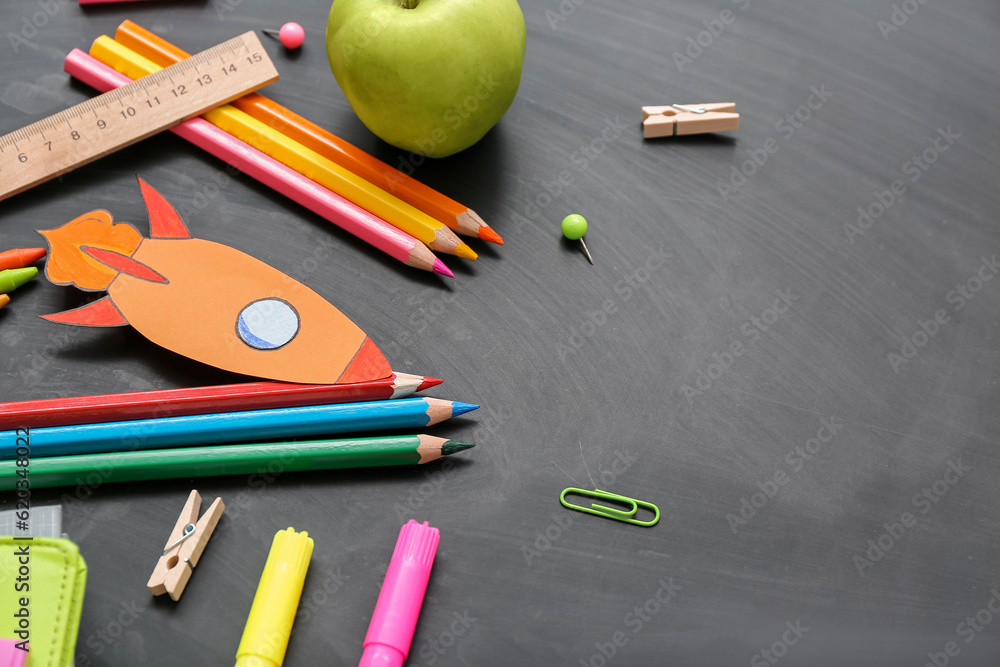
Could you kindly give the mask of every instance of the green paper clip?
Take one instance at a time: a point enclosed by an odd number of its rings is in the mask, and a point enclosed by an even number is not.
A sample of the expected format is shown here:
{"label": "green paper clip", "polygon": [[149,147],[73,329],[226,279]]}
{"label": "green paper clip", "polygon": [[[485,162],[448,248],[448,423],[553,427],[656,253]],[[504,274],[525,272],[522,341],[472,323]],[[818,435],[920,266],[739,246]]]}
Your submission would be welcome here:
{"label": "green paper clip", "polygon": [[[659,510],[654,504],[597,489],[590,491],[573,487],[563,490],[560,496],[560,503],[566,508],[596,515],[628,523],[647,527],[655,525],[658,521],[660,516]],[[630,506],[629,511],[592,503],[590,508],[569,503],[564,499],[569,492],[588,497],[615,501]],[[642,521],[634,518],[639,506],[654,512],[654,517],[649,521]]]}

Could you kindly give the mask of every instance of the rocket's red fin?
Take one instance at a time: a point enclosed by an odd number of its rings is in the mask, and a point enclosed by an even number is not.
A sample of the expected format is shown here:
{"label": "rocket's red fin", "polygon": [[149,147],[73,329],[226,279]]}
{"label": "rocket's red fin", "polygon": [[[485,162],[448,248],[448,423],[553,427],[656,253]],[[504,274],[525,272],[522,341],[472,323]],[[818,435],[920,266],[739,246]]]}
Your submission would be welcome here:
{"label": "rocket's red fin", "polygon": [[122,254],[106,249],[87,246],[81,246],[81,250],[103,264],[128,275],[141,279],[165,284],[169,282],[166,278],[146,265]]}
{"label": "rocket's red fin", "polygon": [[190,234],[187,228],[174,209],[163,196],[142,179],[137,177],[150,218],[150,237],[155,238],[190,238]]}
{"label": "rocket's red fin", "polygon": [[128,325],[127,321],[113,304],[108,296],[72,310],[40,316],[43,319],[63,324],[98,327],[123,326]]}

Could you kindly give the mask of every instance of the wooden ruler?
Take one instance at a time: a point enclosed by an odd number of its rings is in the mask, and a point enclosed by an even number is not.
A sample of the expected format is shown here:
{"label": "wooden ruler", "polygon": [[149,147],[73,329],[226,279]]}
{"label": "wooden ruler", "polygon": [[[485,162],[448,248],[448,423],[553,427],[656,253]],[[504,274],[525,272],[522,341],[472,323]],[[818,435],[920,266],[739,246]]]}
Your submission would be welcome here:
{"label": "wooden ruler", "polygon": [[278,79],[278,74],[255,33],[251,31],[126,85],[93,98],[0,138],[0,200],[4,199],[246,94]]}

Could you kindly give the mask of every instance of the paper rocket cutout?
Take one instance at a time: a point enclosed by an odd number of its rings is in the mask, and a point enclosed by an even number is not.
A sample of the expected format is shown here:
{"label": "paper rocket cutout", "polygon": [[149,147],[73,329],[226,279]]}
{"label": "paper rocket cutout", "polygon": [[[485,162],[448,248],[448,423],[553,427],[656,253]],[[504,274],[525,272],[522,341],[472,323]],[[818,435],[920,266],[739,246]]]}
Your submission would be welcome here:
{"label": "paper rocket cutout", "polygon": [[145,238],[129,223],[114,223],[109,212],[94,210],[54,230],[39,230],[50,246],[45,272],[48,279],[58,285],[73,285],[86,291],[108,291],[108,296],[76,309],[42,317],[53,322],[94,327],[131,325],[152,342],[185,356],[225,370],[279,381],[325,384],[358,382],[388,377],[393,372],[380,350],[357,325],[314,291],[272,267],[229,246],[193,238],[171,205],[147,183],[138,179],[150,217],[151,238]]}

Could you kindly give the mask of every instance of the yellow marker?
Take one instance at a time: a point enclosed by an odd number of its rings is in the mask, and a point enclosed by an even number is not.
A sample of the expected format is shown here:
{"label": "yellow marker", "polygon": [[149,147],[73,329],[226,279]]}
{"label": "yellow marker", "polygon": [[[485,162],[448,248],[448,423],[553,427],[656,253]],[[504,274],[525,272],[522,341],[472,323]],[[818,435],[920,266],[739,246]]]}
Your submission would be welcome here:
{"label": "yellow marker", "polygon": [[314,545],[313,541],[305,531],[297,533],[291,527],[276,533],[258,586],[236,657],[236,667],[280,667],[283,661]]}
{"label": "yellow marker", "polygon": [[0,308],[2,308],[9,303],[10,299],[8,295],[4,294],[0,294]]}
{"label": "yellow marker", "polygon": [[[201,117],[278,161],[410,234],[434,250],[476,260],[477,254],[444,224],[387,192],[226,103],[206,113]],[[92,45],[89,55],[131,78],[138,79],[163,68],[106,36],[100,36]]]}

